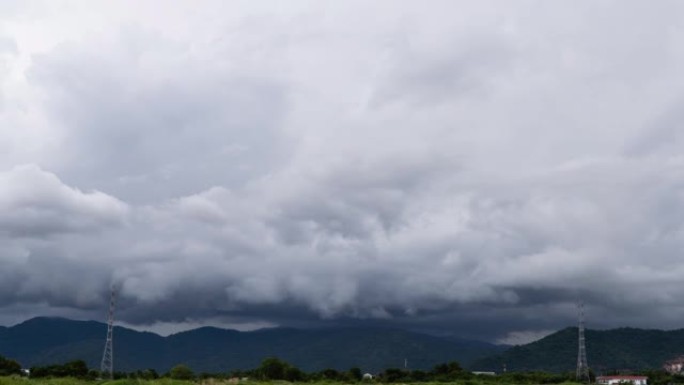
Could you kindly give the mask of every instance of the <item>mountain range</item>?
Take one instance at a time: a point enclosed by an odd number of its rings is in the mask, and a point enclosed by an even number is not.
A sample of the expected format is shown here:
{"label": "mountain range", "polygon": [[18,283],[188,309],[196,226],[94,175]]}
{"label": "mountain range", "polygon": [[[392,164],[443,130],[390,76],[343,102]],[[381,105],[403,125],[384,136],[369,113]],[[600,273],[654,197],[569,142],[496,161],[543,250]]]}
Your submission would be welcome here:
{"label": "mountain range", "polygon": [[[163,373],[181,362],[197,372],[224,372],[232,370],[256,368],[265,357],[275,356],[307,371],[317,371],[329,368],[340,370],[358,367],[365,372],[378,372],[386,368],[403,367],[406,358],[409,369],[430,369],[438,363],[457,361],[468,369],[500,372],[504,365],[510,371],[533,371],[566,372],[575,370],[577,351],[577,328],[566,328],[532,343],[511,347],[470,340],[433,336],[399,329],[365,328],[292,329],[276,328],[246,332],[208,327],[182,332],[165,337],[149,332],[142,332],[118,326],[114,331],[115,370],[128,371],[151,368]],[[25,367],[53,364],[82,359],[92,368],[98,368],[102,354],[107,325],[98,322],[38,317],[11,327],[0,327],[0,355],[17,360]],[[586,343],[589,366],[598,374],[619,370],[639,370],[661,368],[665,361],[684,354],[684,329],[668,331],[621,328],[609,330],[586,330]]]}
{"label": "mountain range", "polygon": [[[588,363],[591,369],[598,375],[614,372],[636,372],[642,370],[662,368],[665,361],[684,355],[684,329],[666,331],[629,328],[619,328],[610,330],[589,330],[585,332]],[[541,371],[560,372],[575,371],[578,351],[578,328],[566,328],[537,341],[524,345],[512,347],[498,354],[475,361],[469,366],[475,370],[488,370],[501,371],[504,363],[509,371]]]}
{"label": "mountain range", "polygon": [[[344,370],[357,366],[366,372],[375,372],[392,367],[403,367],[405,358],[410,369],[430,369],[436,364],[449,361],[458,361],[466,365],[476,360],[503,351],[502,347],[483,342],[450,338],[443,338],[397,329],[363,328],[343,328],[306,330],[282,328],[266,329],[248,332],[205,327],[163,337],[156,334],[117,327],[114,331],[114,353],[116,370],[127,371],[152,368],[163,373],[181,362],[197,372],[224,372],[237,369],[256,368],[265,357],[275,356],[307,371],[316,371],[328,368]],[[98,368],[102,354],[107,325],[98,322],[38,317],[11,327],[0,327],[0,354],[18,361],[25,367],[46,365],[82,359],[92,368]]]}

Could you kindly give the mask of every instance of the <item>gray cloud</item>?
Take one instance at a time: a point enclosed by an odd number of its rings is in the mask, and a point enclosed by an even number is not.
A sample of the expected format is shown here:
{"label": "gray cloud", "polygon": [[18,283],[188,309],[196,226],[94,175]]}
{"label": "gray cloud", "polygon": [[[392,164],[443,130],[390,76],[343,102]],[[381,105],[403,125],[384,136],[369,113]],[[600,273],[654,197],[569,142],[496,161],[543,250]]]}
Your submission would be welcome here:
{"label": "gray cloud", "polygon": [[[197,324],[256,325],[384,324],[500,341],[522,341],[574,322],[576,298],[586,299],[592,327],[637,326],[678,328],[684,307],[680,300],[684,163],[679,150],[677,102],[681,100],[681,21],[672,17],[681,5],[669,1],[645,9],[637,2],[587,2],[459,3],[436,1],[420,7],[394,2],[327,4],[297,1],[283,10],[251,4],[208,4],[189,14],[183,2],[171,3],[163,16],[145,4],[132,16],[124,2],[80,9],[83,31],[64,27],[39,40],[33,30],[16,28],[7,32],[17,48],[6,59],[13,73],[0,90],[6,98],[0,117],[1,147],[9,150],[0,159],[0,251],[0,307],[4,324],[39,313],[89,318],[102,316],[110,283],[121,285],[120,319],[137,327],[179,328]],[[19,13],[41,25],[69,25],[69,13]]]}
{"label": "gray cloud", "polygon": [[128,206],[117,199],[97,191],[86,193],[66,186],[53,174],[48,173],[33,165],[28,165],[14,168],[0,176],[0,210],[4,211],[0,224],[0,231],[14,237],[45,238],[57,233],[79,232],[84,233],[104,227],[123,223],[126,217]]}
{"label": "gray cloud", "polygon": [[280,144],[282,134],[274,129],[285,107],[284,86],[267,75],[234,74],[229,69],[237,58],[208,56],[195,57],[190,42],[178,43],[141,28],[123,28],[107,38],[108,50],[99,50],[100,41],[90,41],[81,45],[69,44],[58,48],[49,54],[37,56],[29,74],[31,81],[44,89],[48,97],[46,107],[53,123],[67,127],[60,150],[63,154],[55,166],[67,180],[108,190],[133,201],[166,198],[210,187],[218,183],[232,185],[266,172],[283,150]]}

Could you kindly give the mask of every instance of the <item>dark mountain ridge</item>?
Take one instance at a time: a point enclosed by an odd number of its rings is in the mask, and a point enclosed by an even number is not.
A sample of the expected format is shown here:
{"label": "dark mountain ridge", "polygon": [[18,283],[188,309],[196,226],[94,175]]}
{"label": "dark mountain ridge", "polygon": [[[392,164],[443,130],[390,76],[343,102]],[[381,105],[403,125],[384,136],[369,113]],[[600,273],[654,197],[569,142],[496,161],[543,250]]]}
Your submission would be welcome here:
{"label": "dark mountain ridge", "polygon": [[[167,371],[176,364],[183,363],[198,372],[223,372],[236,369],[248,369],[257,367],[263,359],[269,356],[276,356],[308,371],[330,368],[341,370],[358,367],[365,371],[374,372],[390,367],[401,367],[407,358],[410,369],[428,369],[438,363],[456,360],[466,365],[477,359],[500,352],[503,348],[484,342],[437,337],[398,329],[358,328],[314,329],[310,330],[283,328],[265,329],[249,332],[207,327],[181,332],[165,337],[149,332],[141,332],[121,327],[114,327],[114,350],[116,370],[127,371],[151,368],[161,372]],[[99,367],[107,326],[101,322],[38,317],[11,327],[0,327],[0,354],[17,360],[26,367],[59,363],[82,358],[92,368]]]}
{"label": "dark mountain ridge", "polygon": [[[684,329],[665,331],[661,330],[628,328],[620,328],[608,330],[585,330],[588,364],[596,374],[602,374],[617,370],[624,371],[636,371],[661,368],[664,362],[675,357],[684,355]],[[504,352],[474,362],[471,367],[477,370],[491,370],[500,371],[505,363],[508,371],[531,371],[538,370],[556,372],[572,371],[576,369],[578,348],[578,329],[574,327],[561,330],[537,341],[524,345],[512,347]]]}
{"label": "dark mountain ridge", "polygon": [[[370,373],[391,367],[402,367],[406,357],[410,369],[428,369],[438,363],[455,360],[472,369],[501,372],[504,363],[509,371],[533,371],[566,372],[575,370],[577,355],[577,328],[565,328],[533,343],[511,347],[497,346],[484,342],[446,337],[438,337],[399,329],[365,328],[301,329],[282,328],[266,329],[249,332],[207,327],[181,332],[165,337],[149,332],[141,332],[116,326],[114,348],[116,369],[125,371],[152,368],[163,373],[178,363],[185,363],[198,372],[223,372],[235,369],[256,368],[265,357],[276,356],[308,371],[330,368],[342,370],[357,366]],[[92,369],[99,367],[107,326],[101,322],[39,317],[11,327],[0,327],[0,354],[18,360],[26,367],[64,362],[76,359],[84,359]],[[597,374],[618,370],[660,369],[665,361],[684,354],[684,329],[666,331],[629,328],[619,328],[610,330],[586,330],[586,342],[589,365]]]}

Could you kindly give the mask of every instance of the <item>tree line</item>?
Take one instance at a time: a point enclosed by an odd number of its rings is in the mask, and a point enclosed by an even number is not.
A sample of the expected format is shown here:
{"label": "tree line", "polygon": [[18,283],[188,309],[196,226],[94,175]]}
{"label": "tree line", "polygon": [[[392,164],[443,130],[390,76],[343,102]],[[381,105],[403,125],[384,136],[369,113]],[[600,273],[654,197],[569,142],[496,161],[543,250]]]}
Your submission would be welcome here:
{"label": "tree line", "polygon": [[[181,380],[190,380],[210,378],[248,378],[252,380],[268,381],[279,380],[293,382],[318,382],[322,381],[351,383],[360,382],[399,383],[434,382],[452,382],[457,381],[466,385],[477,385],[485,382],[489,384],[558,384],[575,381],[575,372],[560,373],[536,372],[514,372],[491,376],[478,375],[462,368],[460,364],[454,361],[436,365],[430,370],[409,370],[397,368],[389,368],[377,373],[373,373],[370,379],[360,368],[354,367],[347,370],[326,369],[314,372],[306,372],[276,357],[270,357],[263,360],[257,368],[246,370],[236,370],[225,373],[195,373],[189,366],[182,364],[177,365],[164,374],[152,369],[113,373],[115,379],[142,379],[151,380],[161,378],[169,378]],[[88,368],[84,361],[78,360],[57,365],[35,366],[30,368],[30,376],[35,378],[54,377],[69,377],[94,380],[102,377],[99,371]],[[684,384],[684,376],[670,374],[661,370],[649,370],[635,373],[649,376],[649,385]],[[0,376],[21,375],[21,366],[17,361],[0,356]]]}
{"label": "tree line", "polygon": [[[458,362],[449,362],[436,365],[430,370],[408,370],[396,368],[389,368],[379,373],[373,373],[371,377],[365,375],[360,368],[354,367],[347,370],[326,369],[314,372],[306,372],[287,362],[275,357],[270,357],[263,360],[258,367],[250,370],[236,370],[225,373],[195,373],[189,366],[182,364],[177,365],[166,373],[159,373],[153,369],[114,373],[114,378],[145,379],[151,380],[164,377],[181,380],[188,380],[208,378],[246,378],[264,381],[280,380],[294,382],[316,382],[321,381],[353,383],[362,381],[387,383],[406,382],[451,382],[455,380],[473,380],[477,376],[462,368]],[[62,364],[42,366],[35,366],[30,368],[30,376],[35,378],[54,377],[69,377],[94,380],[103,377],[99,371],[88,368],[86,363],[80,359]],[[516,383],[545,384],[561,383],[568,380],[568,376],[556,375],[544,373],[516,373],[503,377],[497,375],[496,380],[507,378]],[[21,365],[15,361],[0,356],[0,375],[21,374]]]}

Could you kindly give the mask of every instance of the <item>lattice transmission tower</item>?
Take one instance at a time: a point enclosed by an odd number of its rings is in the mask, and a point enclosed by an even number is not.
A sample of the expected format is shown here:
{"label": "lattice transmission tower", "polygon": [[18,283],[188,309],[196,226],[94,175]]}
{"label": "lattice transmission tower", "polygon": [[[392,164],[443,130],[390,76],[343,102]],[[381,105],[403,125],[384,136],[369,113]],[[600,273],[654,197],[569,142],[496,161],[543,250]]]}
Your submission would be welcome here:
{"label": "lattice transmission tower", "polygon": [[113,378],[113,337],[114,317],[117,295],[117,291],[115,286],[112,286],[110,296],[110,301],[109,305],[107,335],[100,370],[103,377]]}
{"label": "lattice transmission tower", "polygon": [[590,382],[589,368],[587,361],[585,339],[585,322],[584,303],[580,301],[578,304],[578,314],[579,320],[578,331],[579,343],[576,378],[578,382],[586,383]]}

